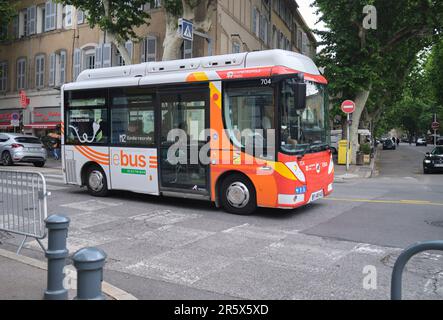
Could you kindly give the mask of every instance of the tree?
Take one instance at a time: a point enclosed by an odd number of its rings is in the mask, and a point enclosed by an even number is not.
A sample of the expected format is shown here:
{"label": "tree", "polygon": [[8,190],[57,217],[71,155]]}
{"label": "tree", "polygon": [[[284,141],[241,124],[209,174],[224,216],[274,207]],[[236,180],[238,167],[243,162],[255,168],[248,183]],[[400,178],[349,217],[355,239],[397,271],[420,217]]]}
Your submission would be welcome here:
{"label": "tree", "polygon": [[150,15],[142,9],[142,5],[150,3],[152,4],[153,0],[64,0],[55,0],[66,5],[72,5],[81,10],[87,13],[87,20],[91,28],[98,26],[102,31],[106,32],[106,36],[109,42],[113,43],[116,47],[127,65],[132,64],[130,56],[125,46],[125,42],[131,39],[139,39],[133,29],[149,22]]}
{"label": "tree", "polygon": [[[16,4],[11,4],[10,0],[0,0],[0,28],[4,28],[8,26],[14,16],[16,16],[16,7],[15,9]],[[7,33],[0,32],[0,40],[5,40],[7,37]]]}
{"label": "tree", "polygon": [[178,18],[183,18],[192,21],[194,24],[194,29],[203,33],[207,33],[211,28],[214,14],[216,11],[217,0],[164,0],[163,5],[166,11],[166,35],[163,44],[164,51],[163,54],[163,60],[167,60],[180,59],[180,52],[183,41],[179,36],[177,31],[178,27]]}
{"label": "tree", "polygon": [[[438,0],[399,0],[395,1],[375,0],[315,0],[315,4],[322,13],[322,18],[329,30],[318,32],[322,39],[322,44],[326,47],[321,51],[318,61],[319,65],[324,66],[326,75],[330,82],[330,91],[333,97],[340,97],[340,99],[353,99],[356,103],[356,110],[353,116],[353,123],[351,127],[351,141],[354,161],[358,147],[357,134],[362,116],[366,112],[371,111],[372,116],[380,117],[381,109],[398,97],[405,80],[417,58],[418,53],[438,38],[443,28],[443,2]],[[378,25],[376,30],[367,30],[363,28],[364,13],[362,9],[369,3],[376,7],[378,14]]]}

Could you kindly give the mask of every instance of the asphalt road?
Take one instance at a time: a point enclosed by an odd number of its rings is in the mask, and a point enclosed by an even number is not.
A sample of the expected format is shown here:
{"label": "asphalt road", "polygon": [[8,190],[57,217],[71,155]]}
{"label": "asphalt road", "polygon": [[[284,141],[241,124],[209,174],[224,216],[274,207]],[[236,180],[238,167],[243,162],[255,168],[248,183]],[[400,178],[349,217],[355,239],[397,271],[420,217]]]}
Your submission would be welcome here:
{"label": "asphalt road", "polygon": [[[376,178],[348,180],[335,184],[335,191],[332,197],[300,209],[289,211],[261,209],[253,216],[246,217],[230,215],[205,202],[153,197],[118,191],[106,199],[91,198],[84,189],[66,186],[61,183],[61,172],[55,163],[43,170],[52,194],[49,203],[50,213],[63,213],[72,218],[68,244],[71,253],[84,246],[97,246],[107,251],[108,257],[105,273],[105,280],[143,299],[389,299],[390,279],[395,259],[405,247],[417,241],[443,239],[443,175],[422,175],[421,164],[424,154],[429,148],[402,145],[397,151],[381,151]],[[432,252],[419,255],[411,261],[404,277],[404,298],[425,299],[443,299],[443,253]],[[35,242],[31,240],[23,253],[37,258],[45,259]],[[4,247],[13,249],[21,239],[12,235],[3,235]],[[374,269],[372,287],[366,287],[368,271]]]}

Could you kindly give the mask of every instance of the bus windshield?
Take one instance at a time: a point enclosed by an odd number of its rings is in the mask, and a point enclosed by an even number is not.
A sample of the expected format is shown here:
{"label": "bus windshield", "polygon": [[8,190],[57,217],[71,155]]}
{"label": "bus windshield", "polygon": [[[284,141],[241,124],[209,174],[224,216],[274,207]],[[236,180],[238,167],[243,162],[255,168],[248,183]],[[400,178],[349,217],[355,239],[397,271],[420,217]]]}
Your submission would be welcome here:
{"label": "bus windshield", "polygon": [[327,109],[325,105],[325,86],[312,82],[306,80],[307,88],[307,95],[306,108],[303,110],[296,110],[294,100],[293,79],[288,79],[282,83],[280,94],[280,123],[281,127],[280,140],[281,138],[280,148],[283,153],[290,154],[297,154],[297,155],[322,151],[328,149],[327,124]]}

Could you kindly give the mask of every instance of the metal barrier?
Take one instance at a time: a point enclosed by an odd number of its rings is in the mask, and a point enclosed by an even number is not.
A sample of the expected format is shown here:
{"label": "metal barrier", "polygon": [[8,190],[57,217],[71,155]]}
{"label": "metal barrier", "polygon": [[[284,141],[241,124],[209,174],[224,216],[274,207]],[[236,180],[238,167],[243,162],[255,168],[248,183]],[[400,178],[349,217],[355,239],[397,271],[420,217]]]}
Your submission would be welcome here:
{"label": "metal barrier", "polygon": [[47,216],[47,197],[49,194],[46,189],[46,182],[44,176],[38,172],[28,172],[0,170],[0,230],[25,236],[17,251],[19,253],[28,237],[35,238],[44,251],[46,251],[40,240],[46,237],[45,220]]}
{"label": "metal barrier", "polygon": [[412,257],[420,253],[425,251],[436,250],[443,251],[443,241],[429,241],[415,244],[406,249],[401,253],[396,262],[394,266],[392,275],[391,284],[391,300],[402,300],[402,277],[404,269],[406,265]]}

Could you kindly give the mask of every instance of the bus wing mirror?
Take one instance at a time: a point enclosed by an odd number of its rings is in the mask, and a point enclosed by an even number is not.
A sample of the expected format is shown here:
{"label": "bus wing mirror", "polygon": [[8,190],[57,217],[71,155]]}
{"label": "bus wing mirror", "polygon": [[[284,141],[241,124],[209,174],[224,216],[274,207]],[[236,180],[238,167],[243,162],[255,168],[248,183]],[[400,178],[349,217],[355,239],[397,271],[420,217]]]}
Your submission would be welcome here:
{"label": "bus wing mirror", "polygon": [[294,106],[296,110],[302,110],[306,109],[306,99],[307,87],[306,83],[297,83],[294,85],[295,97],[295,102],[294,100],[295,105],[296,106]]}

